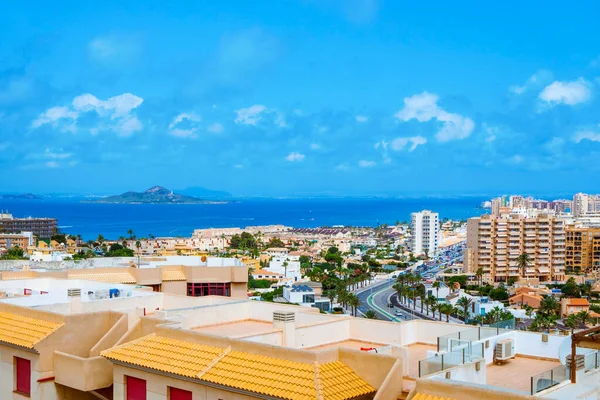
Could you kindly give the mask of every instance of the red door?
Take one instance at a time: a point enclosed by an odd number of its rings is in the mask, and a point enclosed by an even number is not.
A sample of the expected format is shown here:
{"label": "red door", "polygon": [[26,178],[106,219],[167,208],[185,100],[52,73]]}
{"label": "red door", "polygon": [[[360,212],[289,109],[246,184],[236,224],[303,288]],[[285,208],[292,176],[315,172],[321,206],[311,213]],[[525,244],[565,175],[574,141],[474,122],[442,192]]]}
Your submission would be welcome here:
{"label": "red door", "polygon": [[31,364],[30,360],[20,358],[16,357],[16,392],[29,396],[31,391]]}
{"label": "red door", "polygon": [[126,400],[146,400],[146,382],[145,380],[129,376],[126,376]]}
{"label": "red door", "polygon": [[169,399],[172,400],[192,400],[192,392],[172,387],[169,388],[170,395]]}

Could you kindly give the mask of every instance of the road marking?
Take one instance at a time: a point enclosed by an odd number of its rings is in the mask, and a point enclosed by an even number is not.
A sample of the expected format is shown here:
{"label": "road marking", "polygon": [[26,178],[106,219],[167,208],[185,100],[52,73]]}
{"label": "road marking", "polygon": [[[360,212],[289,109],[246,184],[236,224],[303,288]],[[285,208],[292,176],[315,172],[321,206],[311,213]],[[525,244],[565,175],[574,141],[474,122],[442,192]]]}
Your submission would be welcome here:
{"label": "road marking", "polygon": [[374,303],[373,300],[374,296],[375,296],[387,290],[389,290],[389,288],[385,288],[377,292],[370,294],[367,298],[367,304],[378,311],[383,315],[388,317],[389,318],[394,322],[398,322],[398,319],[396,318],[391,314]]}

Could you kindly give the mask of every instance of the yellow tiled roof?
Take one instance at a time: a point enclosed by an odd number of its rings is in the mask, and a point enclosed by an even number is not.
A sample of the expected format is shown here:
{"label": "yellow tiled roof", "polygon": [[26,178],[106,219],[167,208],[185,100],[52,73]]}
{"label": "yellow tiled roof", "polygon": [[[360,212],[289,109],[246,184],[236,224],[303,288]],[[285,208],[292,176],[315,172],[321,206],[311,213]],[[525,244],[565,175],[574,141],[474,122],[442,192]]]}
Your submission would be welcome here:
{"label": "yellow tiled roof", "polygon": [[183,281],[187,280],[185,273],[181,270],[163,270],[162,273],[162,280],[165,281]]}
{"label": "yellow tiled roof", "polygon": [[136,279],[130,273],[126,272],[95,273],[79,272],[73,272],[69,271],[68,278],[72,279],[91,280],[106,283],[136,283]]}
{"label": "yellow tiled roof", "polygon": [[414,400],[456,400],[456,399],[448,397],[443,397],[431,395],[429,394],[418,393],[411,399]]}
{"label": "yellow tiled roof", "polygon": [[216,357],[224,352],[224,348],[202,345],[174,339],[157,336],[153,334],[130,343],[102,352],[103,356],[109,359],[126,363],[193,378],[209,366]]}
{"label": "yellow tiled roof", "polygon": [[26,348],[33,349],[35,345],[61,327],[64,323],[53,322],[24,316],[7,312],[0,312],[0,341],[11,344],[21,346]]}
{"label": "yellow tiled roof", "polygon": [[315,399],[316,394],[314,365],[310,364],[291,361],[236,351],[232,351],[227,354],[207,372],[200,377],[202,380],[223,385],[285,399]]}
{"label": "yellow tiled roof", "polygon": [[289,400],[303,400],[316,399],[322,395],[325,399],[344,400],[374,393],[375,389],[364,381],[351,369],[343,363],[338,361],[322,364],[305,363],[231,350],[230,348],[220,348],[157,336],[153,334],[101,353],[103,356],[112,360],[184,376],[197,378],[204,381],[252,392]]}
{"label": "yellow tiled roof", "polygon": [[353,370],[340,361],[336,361],[320,365],[320,377],[324,398],[335,400],[347,399],[372,393],[376,390],[360,378]]}

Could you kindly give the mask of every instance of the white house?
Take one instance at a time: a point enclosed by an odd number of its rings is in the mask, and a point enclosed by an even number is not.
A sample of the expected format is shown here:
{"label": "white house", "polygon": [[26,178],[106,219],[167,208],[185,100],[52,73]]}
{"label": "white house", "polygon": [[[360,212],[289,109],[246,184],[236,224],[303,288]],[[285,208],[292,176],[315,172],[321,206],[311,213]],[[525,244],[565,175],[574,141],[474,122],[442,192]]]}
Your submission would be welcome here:
{"label": "white house", "polygon": [[285,248],[267,248],[265,251],[266,254],[272,257],[284,257],[288,255],[289,253],[289,249]]}
{"label": "white house", "polygon": [[269,263],[269,267],[264,269],[276,273],[280,274],[287,278],[292,278],[296,281],[301,278],[301,270],[300,265],[299,256],[285,255],[287,256],[274,256]]}
{"label": "white house", "polygon": [[323,311],[329,311],[330,305],[330,300],[327,298],[321,298],[316,296],[314,289],[305,284],[296,284],[289,287],[284,287],[283,292],[283,297],[287,302],[294,303],[307,307],[313,307],[318,308]]}
{"label": "white house", "polygon": [[474,299],[473,311],[474,309],[473,315],[480,315],[484,316],[496,307],[502,309],[506,308],[502,302],[491,300],[487,297],[482,297]]}

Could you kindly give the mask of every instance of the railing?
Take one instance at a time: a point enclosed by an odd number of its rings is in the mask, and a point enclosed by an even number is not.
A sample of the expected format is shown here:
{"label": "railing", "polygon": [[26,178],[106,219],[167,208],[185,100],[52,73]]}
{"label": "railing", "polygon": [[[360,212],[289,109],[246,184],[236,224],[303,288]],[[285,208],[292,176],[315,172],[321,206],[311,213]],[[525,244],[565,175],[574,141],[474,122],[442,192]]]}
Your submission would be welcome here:
{"label": "railing", "polygon": [[592,352],[585,354],[584,357],[585,372],[587,372],[594,369],[598,369],[600,366],[600,359],[599,352],[597,351],[592,351]]}
{"label": "railing", "polygon": [[549,370],[531,377],[531,395],[534,395],[540,392],[549,388],[557,385],[570,379],[570,369],[567,365],[562,365]]}
{"label": "railing", "polygon": [[502,334],[514,330],[515,324],[514,319],[498,322],[489,326],[479,326],[445,335],[437,338],[437,348],[438,352],[450,352],[454,349],[451,348],[453,342],[457,340],[472,341],[470,342],[477,341]]}
{"label": "railing", "polygon": [[480,360],[484,357],[484,344],[482,343],[473,346],[469,344],[461,349],[431,357],[419,361],[419,377],[421,377],[440,372],[453,367]]}

